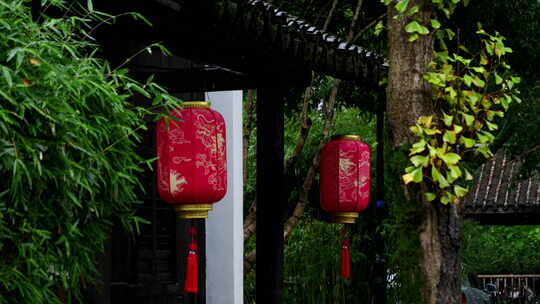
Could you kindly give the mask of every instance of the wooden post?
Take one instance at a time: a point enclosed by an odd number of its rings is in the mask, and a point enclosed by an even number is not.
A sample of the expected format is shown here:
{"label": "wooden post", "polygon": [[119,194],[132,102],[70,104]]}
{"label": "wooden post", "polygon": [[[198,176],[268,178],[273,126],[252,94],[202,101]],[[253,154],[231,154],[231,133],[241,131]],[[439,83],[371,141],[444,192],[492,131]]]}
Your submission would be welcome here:
{"label": "wooden post", "polygon": [[[379,93],[377,108],[376,135],[377,139],[376,158],[376,188],[375,199],[380,205],[375,206],[375,211],[376,225],[382,225],[383,221],[386,216],[387,210],[384,200],[384,128],[385,100],[386,96],[383,91]],[[376,254],[374,272],[375,281],[374,288],[374,303],[381,304],[386,304],[387,302],[386,288],[387,284],[387,275],[386,258],[384,255],[384,240],[380,233],[375,233]]]}
{"label": "wooden post", "polygon": [[39,20],[40,15],[42,11],[42,7],[41,2],[40,0],[32,0],[31,12],[33,21],[36,22]]}
{"label": "wooden post", "polygon": [[283,173],[284,167],[284,120],[283,107],[286,91],[281,88],[258,88],[256,109],[257,113],[257,183],[256,187],[257,193],[257,210],[256,219],[257,223],[256,238],[256,304],[273,304],[282,303],[283,289],[283,281],[284,207]]}

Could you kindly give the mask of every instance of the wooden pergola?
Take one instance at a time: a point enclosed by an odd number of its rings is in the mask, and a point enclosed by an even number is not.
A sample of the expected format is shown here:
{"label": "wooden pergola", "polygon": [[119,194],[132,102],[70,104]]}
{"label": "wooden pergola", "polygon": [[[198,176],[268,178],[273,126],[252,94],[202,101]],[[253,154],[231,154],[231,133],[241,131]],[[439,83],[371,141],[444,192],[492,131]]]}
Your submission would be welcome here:
{"label": "wooden pergola", "polygon": [[[169,91],[185,99],[204,98],[203,92],[223,90],[257,89],[257,231],[256,235],[257,259],[256,269],[257,303],[282,303],[283,277],[283,235],[286,197],[284,197],[284,107],[285,99],[291,88],[310,86],[313,71],[353,82],[357,85],[369,89],[379,89],[378,84],[387,75],[387,66],[383,57],[319,29],[263,1],[257,0],[188,1],[178,0],[135,0],[127,2],[99,0],[93,2],[96,9],[117,15],[127,12],[139,12],[152,23],[152,27],[128,17],[118,18],[114,25],[100,27],[97,36],[105,57],[115,66],[123,64],[128,57],[157,41],[168,48],[175,56],[151,55],[138,56],[129,63],[130,72],[136,79],[144,80],[153,74],[155,81],[167,87]],[[178,298],[182,291],[177,284],[161,283],[150,278],[157,276],[165,278],[163,282],[173,279],[182,281],[183,273],[170,274],[166,271],[159,273],[156,269],[171,269],[171,264],[181,265],[183,256],[171,256],[170,251],[186,245],[182,235],[188,226],[175,218],[172,210],[160,202],[154,189],[153,173],[148,173],[149,189],[141,215],[152,220],[160,218],[160,226],[143,232],[135,245],[127,241],[121,231],[115,230],[110,251],[114,265],[109,267],[110,276],[105,278],[111,287],[110,294],[94,302],[136,299],[147,299],[145,303],[204,303],[204,297],[192,298]],[[152,156],[153,138],[149,136],[141,153]],[[382,139],[383,106],[379,106],[378,133]],[[378,181],[378,198],[382,200],[382,174]],[[169,247],[156,245],[159,238],[173,244]],[[142,262],[126,259],[125,254],[146,259]],[[384,268],[381,268],[380,284],[384,290]],[[382,150],[379,149],[380,167],[382,171]],[[200,239],[199,246],[204,252],[204,239]],[[200,232],[204,227],[202,221],[198,223]],[[204,288],[204,276],[198,284]],[[138,265],[150,265],[143,270]],[[200,274],[205,272],[202,264]]]}

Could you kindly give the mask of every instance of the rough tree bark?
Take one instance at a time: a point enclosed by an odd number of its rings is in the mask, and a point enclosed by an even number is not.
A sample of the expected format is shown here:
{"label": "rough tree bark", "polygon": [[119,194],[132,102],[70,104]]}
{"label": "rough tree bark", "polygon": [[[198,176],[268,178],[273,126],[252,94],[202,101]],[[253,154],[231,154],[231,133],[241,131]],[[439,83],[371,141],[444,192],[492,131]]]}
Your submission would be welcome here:
{"label": "rough tree bark", "polygon": [[[419,116],[435,114],[435,110],[433,106],[431,88],[427,82],[423,80],[422,76],[433,56],[433,39],[431,35],[421,37],[413,43],[407,42],[408,36],[403,27],[411,20],[407,18],[394,18],[398,12],[390,5],[388,11],[388,30],[390,67],[387,97],[387,115],[391,129],[393,146],[397,148],[415,142],[416,138],[409,130],[410,126],[414,125]],[[459,253],[461,233],[461,219],[458,206],[453,204],[443,205],[437,202],[430,203],[422,202],[424,218],[419,227],[419,237],[421,245],[422,255],[421,265],[423,270],[425,287],[422,291],[426,304],[452,304],[459,303],[460,289],[459,281],[460,269]],[[429,24],[432,14],[432,2],[428,0],[412,0],[409,6],[419,5],[420,9],[418,15],[424,24]],[[422,190],[417,188],[408,188],[404,186],[405,196],[409,199],[423,200]]]}

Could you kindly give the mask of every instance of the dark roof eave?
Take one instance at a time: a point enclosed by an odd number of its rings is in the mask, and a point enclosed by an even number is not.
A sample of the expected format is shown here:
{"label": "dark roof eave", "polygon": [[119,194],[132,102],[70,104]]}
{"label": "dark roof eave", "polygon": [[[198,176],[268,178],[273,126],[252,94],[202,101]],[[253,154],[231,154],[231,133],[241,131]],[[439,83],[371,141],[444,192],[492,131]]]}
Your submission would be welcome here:
{"label": "dark roof eave", "polygon": [[[171,8],[180,10],[187,7],[195,11],[200,11],[202,16],[204,12],[209,17],[201,19],[200,22],[210,22],[216,25],[209,29],[224,27],[233,32],[227,34],[242,41],[247,45],[254,45],[252,49],[247,50],[246,56],[254,55],[262,58],[276,56],[286,58],[286,62],[294,62],[306,68],[341,79],[354,81],[358,84],[374,87],[387,76],[388,66],[385,58],[361,47],[350,43],[331,34],[322,31],[306,22],[287,13],[264,1],[256,0],[244,0],[234,1],[228,0],[214,1],[206,0],[196,1],[178,0],[177,2],[168,0],[154,0]],[[215,62],[219,64],[228,65],[222,62]]]}

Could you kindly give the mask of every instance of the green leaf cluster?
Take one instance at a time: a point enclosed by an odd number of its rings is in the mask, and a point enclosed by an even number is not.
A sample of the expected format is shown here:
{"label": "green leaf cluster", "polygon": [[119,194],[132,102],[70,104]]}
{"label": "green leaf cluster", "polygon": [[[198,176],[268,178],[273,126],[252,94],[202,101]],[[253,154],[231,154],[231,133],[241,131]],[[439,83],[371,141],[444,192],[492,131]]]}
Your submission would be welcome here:
{"label": "green leaf cluster", "polygon": [[[83,17],[71,12],[61,19],[42,16],[39,23],[31,21],[29,1],[15,0],[0,0],[0,181],[0,276],[0,303],[57,303],[81,301],[81,288],[93,283],[96,273],[95,264],[107,238],[113,221],[119,221],[129,230],[134,231],[141,220],[133,214],[138,203],[136,193],[141,188],[137,177],[148,162],[134,153],[139,141],[138,131],[146,128],[146,122],[166,114],[153,115],[152,106],[167,111],[180,105],[178,100],[150,80],[143,84],[128,77],[126,69],[113,69],[104,61],[93,56],[99,49],[90,41],[92,25],[112,17],[87,9]],[[144,107],[136,106],[130,101],[135,95],[147,97],[153,102]]]}
{"label": "green leaf cluster", "polygon": [[[410,5],[410,0],[380,0],[386,5],[393,5],[398,14],[393,18],[408,18],[408,22],[404,28],[405,32],[409,33],[409,37],[408,41],[412,42],[418,39],[422,35],[427,35],[434,32],[436,33],[438,38],[444,37],[448,36],[449,40],[454,36],[453,32],[449,30],[439,30],[441,27],[441,21],[437,17],[435,12],[435,18],[430,19],[427,23],[421,20],[417,15],[419,9],[419,5]],[[449,19],[461,1],[465,7],[469,4],[469,0],[431,0],[431,3],[437,12],[441,13],[445,17]]]}
{"label": "green leaf cluster", "polygon": [[[406,169],[403,179],[404,183],[425,183],[429,191],[425,192],[425,201],[432,201],[438,198],[442,204],[457,203],[467,192],[464,182],[473,179],[462,161],[467,152],[477,151],[487,158],[493,155],[488,146],[496,139],[494,132],[498,130],[497,117],[503,117],[512,102],[520,102],[516,86],[521,80],[510,73],[510,66],[503,60],[503,56],[513,50],[504,45],[504,38],[498,34],[490,35],[480,28],[478,32],[483,47],[477,56],[471,58],[455,53],[450,54],[447,50],[436,53],[429,72],[425,73],[424,79],[430,83],[433,89],[433,96],[436,108],[439,109],[440,116],[421,116],[410,129],[420,140],[411,146],[409,157],[412,165]],[[459,48],[466,51],[464,47]]]}

